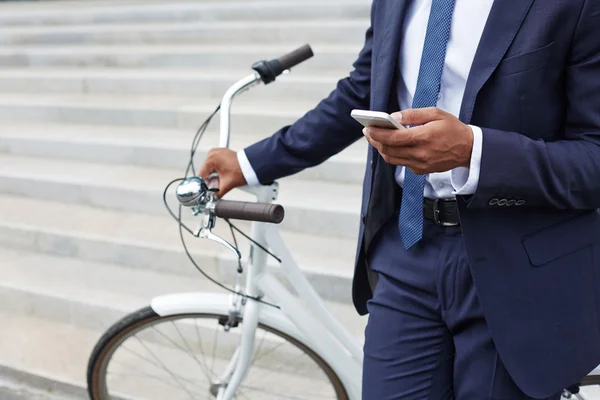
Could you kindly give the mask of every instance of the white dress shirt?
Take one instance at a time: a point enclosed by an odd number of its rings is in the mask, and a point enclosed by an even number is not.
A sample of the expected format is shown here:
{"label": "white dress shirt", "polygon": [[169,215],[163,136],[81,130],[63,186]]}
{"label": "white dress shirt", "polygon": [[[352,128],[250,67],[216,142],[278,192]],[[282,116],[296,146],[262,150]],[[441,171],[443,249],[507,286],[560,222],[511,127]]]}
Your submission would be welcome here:
{"label": "white dress shirt", "polygon": [[[447,52],[442,77],[437,107],[458,117],[472,63],[490,13],[494,0],[456,0]],[[433,0],[413,0],[407,12],[404,27],[403,43],[400,50],[399,67],[401,72],[398,84],[399,105],[401,110],[411,108],[417,82],[427,26]],[[428,174],[424,194],[427,198],[453,198],[456,194],[465,195],[474,194],[478,185],[482,151],[482,132],[479,127],[471,126],[474,134],[473,149],[469,168],[461,167],[446,172]],[[255,185],[260,183],[243,149],[237,153],[241,168],[248,185]],[[404,178],[404,167],[396,177],[398,184],[402,185]]]}

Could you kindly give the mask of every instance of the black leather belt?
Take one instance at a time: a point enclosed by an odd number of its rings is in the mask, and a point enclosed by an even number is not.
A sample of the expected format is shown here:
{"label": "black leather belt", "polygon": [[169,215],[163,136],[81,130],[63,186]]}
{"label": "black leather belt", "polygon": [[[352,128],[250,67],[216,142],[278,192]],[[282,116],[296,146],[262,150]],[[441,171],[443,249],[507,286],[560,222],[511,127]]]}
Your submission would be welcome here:
{"label": "black leather belt", "polygon": [[458,208],[456,199],[432,199],[424,198],[424,217],[434,221],[437,225],[444,226],[456,226],[460,224],[459,219]]}

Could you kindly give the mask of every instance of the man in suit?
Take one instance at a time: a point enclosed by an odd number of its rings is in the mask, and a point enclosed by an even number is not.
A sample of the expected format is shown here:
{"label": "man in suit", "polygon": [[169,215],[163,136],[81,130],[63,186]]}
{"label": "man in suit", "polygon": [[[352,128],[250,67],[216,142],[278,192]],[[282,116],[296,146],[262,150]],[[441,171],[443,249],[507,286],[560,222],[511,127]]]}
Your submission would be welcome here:
{"label": "man in suit", "polygon": [[[320,163],[365,135],[371,145],[364,183],[362,214],[353,291],[355,305],[360,314],[370,313],[366,332],[363,399],[559,399],[561,390],[577,382],[600,362],[600,214],[600,14],[600,0],[375,0],[364,46],[348,78],[341,80],[332,94],[294,124],[237,154],[225,149],[212,150],[201,172],[202,177],[215,170],[221,174],[222,193],[246,183],[266,183]],[[363,129],[349,116],[352,108],[391,112],[408,130]]]}

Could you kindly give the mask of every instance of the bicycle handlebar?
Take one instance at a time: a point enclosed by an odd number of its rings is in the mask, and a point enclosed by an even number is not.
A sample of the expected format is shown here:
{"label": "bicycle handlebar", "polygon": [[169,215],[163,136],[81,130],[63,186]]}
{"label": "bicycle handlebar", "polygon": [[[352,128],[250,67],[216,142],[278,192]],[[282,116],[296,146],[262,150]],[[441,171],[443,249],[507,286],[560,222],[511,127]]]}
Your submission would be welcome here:
{"label": "bicycle handlebar", "polygon": [[276,77],[280,75],[285,71],[313,57],[314,55],[311,46],[307,44],[295,50],[276,59],[268,61],[261,61],[254,64],[252,68],[259,73],[262,80],[266,85],[276,80]]}
{"label": "bicycle handlebar", "polygon": [[234,219],[241,220],[262,222],[280,224],[284,218],[285,213],[284,209],[281,205],[251,202],[247,202],[223,200],[220,200],[215,203],[214,214],[218,217],[228,219]]}
{"label": "bicycle handlebar", "polygon": [[230,130],[231,121],[230,118],[230,112],[233,99],[239,93],[261,83],[268,84],[275,81],[275,79],[285,71],[301,63],[314,56],[311,46],[307,44],[277,59],[269,61],[260,61],[255,63],[251,68],[255,71],[250,75],[241,79],[230,87],[225,94],[222,99],[220,107],[220,136],[219,147],[225,148],[229,148]]}

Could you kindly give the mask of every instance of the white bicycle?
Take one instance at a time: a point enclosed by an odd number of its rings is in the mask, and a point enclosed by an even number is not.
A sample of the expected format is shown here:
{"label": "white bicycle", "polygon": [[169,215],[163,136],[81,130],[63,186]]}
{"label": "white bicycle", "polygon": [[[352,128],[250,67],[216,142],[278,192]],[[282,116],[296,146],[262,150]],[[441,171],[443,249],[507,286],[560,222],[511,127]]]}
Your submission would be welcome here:
{"label": "white bicycle", "polygon": [[[273,223],[279,223],[283,218],[283,207],[273,204],[278,194],[278,185],[243,188],[256,197],[258,203],[249,203],[218,200],[214,192],[218,184],[218,177],[211,177],[210,183],[194,176],[179,180],[176,195],[180,203],[179,216],[168,210],[178,221],[181,231],[185,229],[197,237],[211,239],[227,247],[241,260],[239,249],[212,232],[217,218],[252,220],[250,256],[244,269],[239,262],[235,289],[229,295],[203,292],[166,295],[154,298],[149,306],[124,317],[109,329],[98,342],[90,358],[87,375],[89,396],[93,400],[140,399],[162,400],[193,399],[294,399],[298,400],[331,399],[359,400],[361,396],[362,354],[361,343],[345,329],[327,309],[320,297],[300,270]],[[192,146],[190,165],[186,174],[194,173],[193,155],[204,130],[220,107],[220,147],[229,147],[231,103],[236,95],[260,83],[271,84],[279,74],[313,56],[310,47],[305,46],[279,59],[255,63],[252,74],[234,84],[226,93],[219,107],[200,129]],[[276,257],[284,274],[298,296],[294,295],[278,278],[267,270],[268,256]],[[188,207],[202,220],[194,232],[181,223],[181,205]],[[600,370],[596,370],[580,385],[600,385]],[[577,385],[563,392],[565,397],[582,399]]]}

